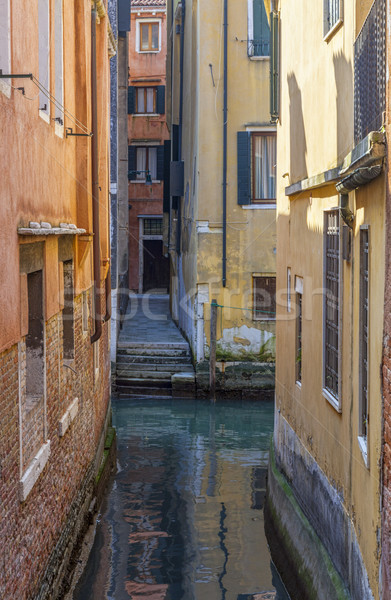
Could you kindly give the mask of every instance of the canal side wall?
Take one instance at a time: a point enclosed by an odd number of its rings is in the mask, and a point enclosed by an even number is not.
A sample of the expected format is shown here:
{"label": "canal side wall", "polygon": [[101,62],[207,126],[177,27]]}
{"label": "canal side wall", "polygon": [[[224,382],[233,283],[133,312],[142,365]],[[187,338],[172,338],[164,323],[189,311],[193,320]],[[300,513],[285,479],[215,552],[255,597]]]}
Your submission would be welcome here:
{"label": "canal side wall", "polygon": [[333,487],[315,460],[305,448],[296,434],[283,417],[277,411],[275,419],[275,427],[270,459],[265,521],[266,532],[273,559],[280,572],[289,592],[294,596],[306,600],[346,599],[359,600],[373,600],[373,596],[355,532],[354,525],[343,506],[343,499],[339,491]]}
{"label": "canal side wall", "polygon": [[[275,364],[271,362],[229,361],[216,361],[216,391],[219,395],[241,399],[249,399],[270,400],[274,400],[275,376]],[[197,397],[204,397],[208,395],[209,389],[209,361],[206,360],[196,365],[196,375]]]}
{"label": "canal side wall", "polygon": [[104,322],[102,336],[93,348],[89,339],[93,328],[93,287],[74,298],[74,360],[66,361],[63,356],[63,316],[61,311],[45,321],[45,384],[44,397],[31,406],[26,400],[25,355],[24,350],[25,338],[0,354],[0,454],[1,460],[0,483],[0,536],[3,542],[0,552],[0,597],[4,600],[49,600],[53,600],[60,595],[64,578],[72,568],[72,556],[88,523],[90,506],[95,493],[95,481],[104,451],[106,430],[110,420],[110,359],[108,351],[109,324]]}

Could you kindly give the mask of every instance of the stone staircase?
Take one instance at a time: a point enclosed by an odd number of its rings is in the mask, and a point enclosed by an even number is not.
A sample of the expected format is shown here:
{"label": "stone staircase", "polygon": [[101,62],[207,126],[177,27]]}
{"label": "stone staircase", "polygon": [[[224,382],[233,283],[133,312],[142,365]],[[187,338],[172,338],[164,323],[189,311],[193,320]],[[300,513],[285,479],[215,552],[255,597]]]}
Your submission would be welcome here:
{"label": "stone staircase", "polygon": [[195,374],[190,355],[189,345],[184,341],[165,342],[119,341],[117,348],[116,381],[116,390],[118,394],[130,396],[193,397],[195,392]]}

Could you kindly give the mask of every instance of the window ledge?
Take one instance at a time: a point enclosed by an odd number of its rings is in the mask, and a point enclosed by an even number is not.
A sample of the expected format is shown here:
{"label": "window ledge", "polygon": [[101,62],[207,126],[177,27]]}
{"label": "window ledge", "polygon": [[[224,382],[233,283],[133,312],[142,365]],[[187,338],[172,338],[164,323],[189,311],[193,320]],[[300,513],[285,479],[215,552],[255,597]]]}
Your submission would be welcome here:
{"label": "window ledge", "polygon": [[369,469],[368,452],[367,443],[367,439],[362,436],[358,436],[358,442],[363,459],[366,467]]}
{"label": "window ledge", "polygon": [[266,203],[264,204],[256,204],[246,205],[242,205],[241,208],[245,210],[250,210],[267,209],[271,209],[275,210],[276,208],[276,204],[274,203]]}
{"label": "window ledge", "polygon": [[340,28],[341,27],[343,23],[343,19],[339,19],[333,26],[326,34],[323,38],[323,41],[328,42]]}
{"label": "window ledge", "polygon": [[329,392],[324,388],[323,387],[322,392],[322,393],[324,397],[335,410],[340,414],[342,413],[342,409],[340,404],[338,400]]}
{"label": "window ledge", "polygon": [[159,113],[154,112],[152,113],[132,113],[132,116],[137,117],[157,117],[164,116]]}
{"label": "window ledge", "polygon": [[19,492],[20,502],[24,502],[27,498],[34,485],[47,464],[50,454],[50,439],[44,444],[43,444],[38,452],[31,462],[25,473],[19,483]]}
{"label": "window ledge", "polygon": [[143,54],[156,54],[160,52],[162,50],[158,49],[160,50],[137,50],[138,53]]}
{"label": "window ledge", "polygon": [[276,321],[276,317],[261,316],[257,317],[258,316],[253,316],[253,321],[269,321],[274,322]]}
{"label": "window ledge", "polygon": [[[146,185],[146,180],[129,180],[130,183],[137,184],[142,184]],[[160,184],[161,182],[161,180],[152,180],[152,184]]]}
{"label": "window ledge", "polygon": [[301,390],[302,386],[302,385],[301,381],[296,380],[296,382],[295,382],[298,389]]}
{"label": "window ledge", "polygon": [[0,92],[4,94],[7,98],[10,98],[11,96],[11,85],[6,83],[6,80],[2,80],[1,82],[0,80]]}
{"label": "window ledge", "polygon": [[59,137],[59,138],[63,138],[64,136],[64,125],[60,125],[60,124],[56,122],[55,125],[55,135]]}
{"label": "window ledge", "polygon": [[249,56],[249,59],[252,61],[270,61],[270,56]]}
{"label": "window ledge", "polygon": [[44,111],[39,109],[39,114],[40,118],[48,124],[50,124],[50,116]]}
{"label": "window ledge", "polygon": [[75,398],[70,405],[59,422],[59,437],[63,437],[78,413],[79,407],[79,402],[78,398]]}

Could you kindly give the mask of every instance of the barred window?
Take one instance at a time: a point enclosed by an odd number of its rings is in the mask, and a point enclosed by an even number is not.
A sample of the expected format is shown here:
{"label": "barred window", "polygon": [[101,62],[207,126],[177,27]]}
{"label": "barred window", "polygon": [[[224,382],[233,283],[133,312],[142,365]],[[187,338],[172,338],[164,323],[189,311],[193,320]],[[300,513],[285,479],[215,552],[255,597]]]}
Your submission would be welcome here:
{"label": "barred window", "polygon": [[297,292],[297,309],[296,332],[296,381],[301,383],[302,379],[302,298],[303,298],[302,294]]}
{"label": "barred window", "polygon": [[146,218],[142,221],[144,221],[143,234],[146,235],[162,235],[162,219],[160,218]]}
{"label": "barred window", "polygon": [[337,402],[339,398],[339,372],[340,350],[340,234],[339,211],[336,209],[325,213],[324,267],[324,363],[324,388]]}
{"label": "barred window", "polygon": [[360,333],[359,338],[360,342],[359,353],[359,376],[360,380],[359,397],[360,415],[359,430],[359,434],[366,442],[368,434],[368,350],[369,302],[369,237],[367,228],[360,230]]}
{"label": "barred window", "polygon": [[324,36],[326,36],[342,18],[342,0],[324,0]]}
{"label": "barred window", "polygon": [[253,309],[253,320],[275,319],[276,311],[276,277],[273,275],[267,276],[253,276],[253,292],[254,296]]}

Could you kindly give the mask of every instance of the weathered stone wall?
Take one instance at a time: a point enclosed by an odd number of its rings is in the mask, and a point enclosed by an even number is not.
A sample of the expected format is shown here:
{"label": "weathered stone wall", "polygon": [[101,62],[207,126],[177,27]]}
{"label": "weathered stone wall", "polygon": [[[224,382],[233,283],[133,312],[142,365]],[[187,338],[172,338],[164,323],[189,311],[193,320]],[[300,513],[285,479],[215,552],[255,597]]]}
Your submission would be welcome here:
{"label": "weathered stone wall", "polygon": [[[29,466],[24,459],[25,454],[30,458],[29,441],[34,432],[32,423],[27,421],[29,427],[25,428],[26,418],[19,409],[19,402],[23,407],[23,362],[19,368],[18,357],[23,341],[0,354],[0,537],[3,541],[0,551],[0,596],[2,600],[40,598],[55,598],[74,545],[80,535],[92,496],[95,475],[98,470],[104,445],[104,431],[108,421],[110,364],[108,350],[108,324],[103,324],[103,333],[99,343],[99,370],[94,369],[93,348],[89,340],[93,328],[92,313],[92,288],[86,292],[88,304],[88,327],[83,332],[82,317],[82,295],[75,298],[74,307],[75,356],[73,361],[63,361],[62,314],[58,313],[46,322],[46,414],[44,419],[45,441],[50,441],[50,454],[41,473],[23,503],[20,494],[20,481]],[[60,435],[59,422],[76,398],[77,400],[64,434]]]}
{"label": "weathered stone wall", "polygon": [[[273,400],[274,396],[275,378],[275,363],[266,363],[239,361],[216,361],[216,392],[221,395],[247,399]],[[197,396],[200,397],[207,395],[209,391],[209,361],[207,360],[196,364],[196,376]]]}
{"label": "weathered stone wall", "polygon": [[[268,509],[271,522],[269,541],[272,547],[272,556],[279,568],[282,555],[298,577],[291,592],[307,590],[308,594],[302,598],[313,600],[324,598],[352,598],[352,600],[373,600],[373,595],[356,535],[354,524],[345,509],[342,492],[333,486],[310,453],[306,449],[297,435],[286,420],[277,412],[275,416],[274,442],[275,464],[271,466],[268,490]],[[327,593],[328,586],[337,585],[338,593]],[[276,533],[279,543],[278,552],[272,538]],[[280,559],[278,553],[281,548]]]}

